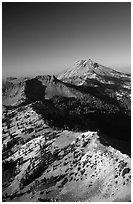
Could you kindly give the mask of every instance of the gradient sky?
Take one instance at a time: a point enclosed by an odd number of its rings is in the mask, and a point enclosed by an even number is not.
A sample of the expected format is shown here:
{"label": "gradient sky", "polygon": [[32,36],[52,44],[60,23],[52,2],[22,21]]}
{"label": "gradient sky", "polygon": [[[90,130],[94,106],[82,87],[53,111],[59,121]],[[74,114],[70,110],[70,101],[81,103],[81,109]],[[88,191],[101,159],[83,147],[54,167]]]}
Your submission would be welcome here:
{"label": "gradient sky", "polygon": [[44,2],[42,3],[11,3],[6,2],[2,4],[2,52],[3,76],[29,76],[51,74],[55,74],[64,70],[75,62],[82,59],[91,59],[102,64],[124,72],[130,73],[131,65],[131,13],[130,9],[131,3],[128,2],[124,3],[121,2],[117,3],[93,3],[89,2],[85,3],[49,3]]}

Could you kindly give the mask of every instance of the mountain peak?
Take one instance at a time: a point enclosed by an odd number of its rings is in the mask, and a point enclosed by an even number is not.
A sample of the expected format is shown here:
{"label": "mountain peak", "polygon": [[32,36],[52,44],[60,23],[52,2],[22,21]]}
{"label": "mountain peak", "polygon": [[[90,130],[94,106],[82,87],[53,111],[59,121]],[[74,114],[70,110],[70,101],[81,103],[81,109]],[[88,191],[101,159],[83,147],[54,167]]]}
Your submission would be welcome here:
{"label": "mountain peak", "polygon": [[[83,59],[79,61],[77,61],[68,69],[57,76],[57,78],[64,81],[65,82],[70,82],[77,85],[86,84],[86,79],[87,81],[90,79],[94,79],[100,82],[101,83],[113,83],[109,80],[112,78],[128,77],[124,74],[119,72],[114,70],[114,69],[104,66],[96,62],[89,58],[90,59]],[[106,77],[106,81],[105,79]]]}
{"label": "mountain peak", "polygon": [[79,69],[84,69],[85,73],[87,71],[92,71],[93,73],[93,69],[98,68],[100,65],[96,62],[89,58],[90,59],[85,60],[87,59],[83,59],[75,62],[74,65],[69,69],[72,70],[76,69],[74,70],[78,69],[79,72],[81,70]]}
{"label": "mountain peak", "polygon": [[79,60],[74,63],[74,65],[81,65],[79,66],[87,64],[89,65],[93,65],[94,63],[95,62],[91,59],[81,59],[83,60]]}
{"label": "mountain peak", "polygon": [[99,67],[99,64],[98,63],[93,61],[92,59],[88,59],[87,61],[88,65],[89,65],[93,68],[95,69],[95,68]]}
{"label": "mountain peak", "polygon": [[57,76],[58,79],[63,79],[68,78],[66,79],[73,77],[81,77],[86,78],[89,74],[89,76],[93,74],[94,74],[95,70],[95,68],[101,67],[100,66],[100,65],[92,60],[93,59],[88,58],[90,59],[83,59],[75,62],[74,65],[73,65],[68,69],[64,72]]}

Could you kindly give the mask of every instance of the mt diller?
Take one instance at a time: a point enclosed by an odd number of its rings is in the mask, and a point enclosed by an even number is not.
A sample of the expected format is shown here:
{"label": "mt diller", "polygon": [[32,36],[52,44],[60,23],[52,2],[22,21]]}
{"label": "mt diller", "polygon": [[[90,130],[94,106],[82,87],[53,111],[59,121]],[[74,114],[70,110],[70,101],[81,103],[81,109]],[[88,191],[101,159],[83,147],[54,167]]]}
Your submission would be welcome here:
{"label": "mt diller", "polygon": [[106,67],[90,59],[77,61],[65,71],[55,76],[46,75],[42,76],[19,78],[10,77],[3,79],[2,86],[2,140],[3,144],[2,155],[2,200],[8,202],[23,202],[27,201],[32,202],[43,202],[47,201],[72,202],[78,201],[93,202],[113,202],[122,202],[131,201],[131,109],[131,75],[119,72],[111,68]]}

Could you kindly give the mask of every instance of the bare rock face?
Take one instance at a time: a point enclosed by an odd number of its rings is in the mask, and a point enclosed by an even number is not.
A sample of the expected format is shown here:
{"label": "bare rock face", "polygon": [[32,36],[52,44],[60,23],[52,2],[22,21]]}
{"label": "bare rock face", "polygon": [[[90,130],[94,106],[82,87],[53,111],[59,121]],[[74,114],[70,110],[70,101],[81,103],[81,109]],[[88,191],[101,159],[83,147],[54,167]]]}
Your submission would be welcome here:
{"label": "bare rock face", "polygon": [[25,93],[25,81],[28,79],[23,78],[17,79],[15,78],[11,79],[13,78],[8,78],[8,79],[2,82],[2,104],[7,106],[14,105],[18,105],[25,101],[26,97],[24,91]]}

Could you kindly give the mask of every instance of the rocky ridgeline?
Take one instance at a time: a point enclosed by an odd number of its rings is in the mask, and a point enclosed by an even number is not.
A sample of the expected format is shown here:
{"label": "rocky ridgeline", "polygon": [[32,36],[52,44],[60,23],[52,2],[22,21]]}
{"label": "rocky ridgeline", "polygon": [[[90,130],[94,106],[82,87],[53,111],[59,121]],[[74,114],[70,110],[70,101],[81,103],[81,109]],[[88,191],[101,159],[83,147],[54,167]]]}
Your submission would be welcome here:
{"label": "rocky ridgeline", "polygon": [[35,111],[33,111],[32,106],[28,105],[22,108],[6,111],[3,114],[3,184],[3,201],[64,201],[130,201],[130,196],[131,174],[130,157],[108,145],[101,143],[100,137],[97,132],[92,132],[88,131],[83,133],[64,130],[61,131],[50,128]]}

